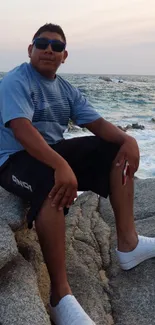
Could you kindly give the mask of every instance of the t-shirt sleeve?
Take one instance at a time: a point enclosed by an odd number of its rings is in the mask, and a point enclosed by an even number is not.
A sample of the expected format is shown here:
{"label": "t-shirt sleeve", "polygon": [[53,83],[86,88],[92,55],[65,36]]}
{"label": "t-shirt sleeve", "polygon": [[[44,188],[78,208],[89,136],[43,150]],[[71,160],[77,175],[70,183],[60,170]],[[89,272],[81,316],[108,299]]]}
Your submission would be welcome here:
{"label": "t-shirt sleeve", "polygon": [[26,118],[32,121],[33,116],[34,112],[33,105],[30,95],[29,96],[28,86],[25,81],[21,78],[22,79],[16,79],[9,77],[4,77],[0,84],[0,111],[2,120],[5,126],[8,126],[8,122],[16,118]]}
{"label": "t-shirt sleeve", "polygon": [[74,123],[80,126],[81,125],[85,124],[90,123],[102,117],[101,116],[101,115],[95,111],[95,110],[91,104],[88,101],[81,93],[78,89],[75,89],[73,106],[72,109],[71,118]]}

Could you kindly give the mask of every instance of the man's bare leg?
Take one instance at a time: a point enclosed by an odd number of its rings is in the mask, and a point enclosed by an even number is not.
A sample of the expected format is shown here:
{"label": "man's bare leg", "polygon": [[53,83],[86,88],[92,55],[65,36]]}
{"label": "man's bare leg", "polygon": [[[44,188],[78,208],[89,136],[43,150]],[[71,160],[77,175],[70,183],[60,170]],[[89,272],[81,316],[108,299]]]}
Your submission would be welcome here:
{"label": "man's bare leg", "polygon": [[74,324],[77,325],[81,324],[90,325],[96,325],[85,312],[76,299],[72,294],[71,289],[69,285],[67,280],[65,258],[65,220],[63,212],[51,207],[51,201],[48,197],[44,203],[37,218],[36,223],[36,229],[45,261],[47,266],[50,277],[51,282],[52,294],[50,301],[51,304],[50,313],[52,321],[57,325],[61,325],[63,324],[70,325]]}
{"label": "man's bare leg", "polygon": [[132,251],[137,245],[138,241],[138,237],[135,229],[134,220],[133,204],[134,196],[134,183],[133,179],[129,178],[127,180],[126,185],[122,186],[122,173],[123,167],[118,167],[114,165],[113,166],[110,177],[110,186],[111,190],[110,199],[113,210],[115,215],[118,243],[118,250],[124,252]]}
{"label": "man's bare leg", "polygon": [[48,197],[44,203],[40,211],[36,221],[36,229],[41,247],[43,254],[45,262],[47,266],[51,282],[52,292],[51,302],[53,306],[59,302],[61,298],[68,294],[72,294],[70,287],[67,280],[66,270],[65,255],[65,219],[63,211],[59,211],[55,208],[51,208],[51,201]]}

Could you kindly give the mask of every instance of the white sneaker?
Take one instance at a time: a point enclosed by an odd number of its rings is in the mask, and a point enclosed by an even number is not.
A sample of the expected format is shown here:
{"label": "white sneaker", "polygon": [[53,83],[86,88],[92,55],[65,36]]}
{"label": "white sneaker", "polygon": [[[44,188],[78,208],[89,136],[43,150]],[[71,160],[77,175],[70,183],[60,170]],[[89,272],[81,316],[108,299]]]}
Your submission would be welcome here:
{"label": "white sneaker", "polygon": [[133,251],[127,252],[121,252],[116,249],[116,253],[120,266],[123,270],[128,270],[133,268],[142,262],[148,259],[155,257],[155,238],[151,238],[142,236],[138,236],[138,243],[136,247]]}
{"label": "white sneaker", "polygon": [[67,295],[61,299],[59,303],[56,307],[52,307],[50,304],[50,313],[51,319],[55,324],[56,325],[95,325],[95,324],[85,312],[76,299],[73,295]]}

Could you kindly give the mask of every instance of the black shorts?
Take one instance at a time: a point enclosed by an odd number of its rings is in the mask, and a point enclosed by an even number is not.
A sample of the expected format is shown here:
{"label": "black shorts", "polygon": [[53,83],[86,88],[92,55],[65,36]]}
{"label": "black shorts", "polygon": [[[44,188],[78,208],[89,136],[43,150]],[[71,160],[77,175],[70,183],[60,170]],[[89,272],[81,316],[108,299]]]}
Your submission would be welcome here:
{"label": "black shorts", "polygon": [[[114,160],[119,149],[119,146],[115,144],[106,142],[100,138],[95,136],[88,136],[84,137],[81,137],[64,140],[50,147],[57,152],[69,163],[77,178],[79,191],[86,191],[90,190],[98,194],[103,197],[107,197],[110,190],[109,176],[113,160]],[[12,155],[0,169],[0,185],[5,189],[30,203],[30,208],[27,215],[28,225],[31,229],[33,221],[37,216],[40,209],[45,199],[46,199],[54,184],[54,173],[53,169],[34,158],[25,151],[21,151]]]}

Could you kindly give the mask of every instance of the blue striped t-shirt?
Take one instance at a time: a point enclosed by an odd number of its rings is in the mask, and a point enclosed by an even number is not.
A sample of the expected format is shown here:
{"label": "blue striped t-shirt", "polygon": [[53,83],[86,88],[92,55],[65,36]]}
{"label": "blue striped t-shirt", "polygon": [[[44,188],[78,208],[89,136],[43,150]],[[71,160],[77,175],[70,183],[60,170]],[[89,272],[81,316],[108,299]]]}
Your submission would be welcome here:
{"label": "blue striped t-shirt", "polygon": [[33,125],[40,133],[47,142],[49,144],[54,144],[63,139],[63,134],[67,127],[70,118],[75,124],[80,125],[97,120],[100,116],[93,108],[91,104],[82,95],[79,90],[74,87],[58,75],[52,80],[47,79],[37,72],[30,63],[23,63],[23,64],[9,72],[2,80],[0,83],[0,166],[7,160],[10,155],[23,149],[22,145],[16,140],[12,131],[7,125],[10,120],[21,117],[29,119]]}

